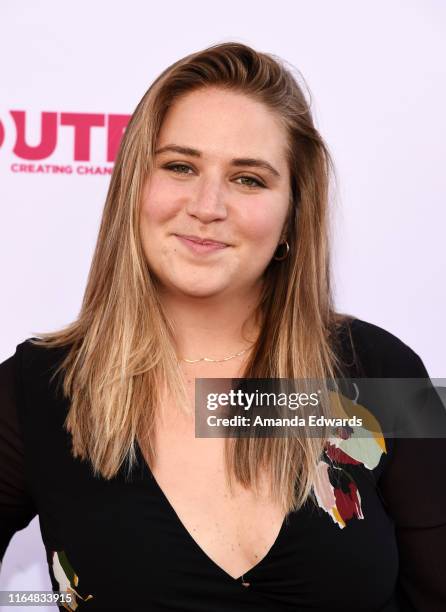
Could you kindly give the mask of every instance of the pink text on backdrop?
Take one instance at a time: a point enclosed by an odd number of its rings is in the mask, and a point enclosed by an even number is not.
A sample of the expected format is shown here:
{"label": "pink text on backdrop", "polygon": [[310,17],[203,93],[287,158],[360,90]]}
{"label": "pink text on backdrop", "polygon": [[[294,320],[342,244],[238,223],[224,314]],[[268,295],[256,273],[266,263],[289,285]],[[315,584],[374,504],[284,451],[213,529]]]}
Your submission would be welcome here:
{"label": "pink text on backdrop", "polygon": [[106,162],[114,162],[124,132],[131,115],[113,114],[71,113],[41,112],[41,131],[40,142],[36,145],[27,144],[26,133],[26,111],[11,110],[10,113],[15,125],[16,135],[13,153],[18,157],[25,160],[40,160],[45,159],[52,155],[57,148],[58,132],[61,126],[65,129],[69,128],[73,130],[74,161],[90,161],[90,137],[92,128],[99,128],[106,129]]}

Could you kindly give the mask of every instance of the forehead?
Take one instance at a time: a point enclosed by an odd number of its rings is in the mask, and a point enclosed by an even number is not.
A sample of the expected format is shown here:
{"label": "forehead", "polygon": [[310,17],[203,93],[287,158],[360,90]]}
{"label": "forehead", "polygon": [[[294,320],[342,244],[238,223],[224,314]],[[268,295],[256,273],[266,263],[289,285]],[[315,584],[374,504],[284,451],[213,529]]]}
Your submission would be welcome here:
{"label": "forehead", "polygon": [[210,157],[262,157],[284,167],[286,163],[287,132],[279,117],[263,103],[255,100],[245,94],[216,88],[206,88],[186,94],[180,98],[169,108],[163,121],[157,141],[157,146],[161,147],[172,142],[179,145],[194,147]]}

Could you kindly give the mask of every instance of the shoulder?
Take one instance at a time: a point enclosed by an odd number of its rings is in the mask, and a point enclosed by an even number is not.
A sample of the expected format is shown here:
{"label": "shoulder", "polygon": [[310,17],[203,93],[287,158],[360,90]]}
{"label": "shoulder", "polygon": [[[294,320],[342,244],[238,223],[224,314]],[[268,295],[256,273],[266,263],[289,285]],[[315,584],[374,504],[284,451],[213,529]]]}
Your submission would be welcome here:
{"label": "shoulder", "polygon": [[17,344],[15,352],[7,361],[10,363],[14,370],[16,384],[22,395],[31,395],[40,389],[45,392],[48,392],[57,375],[59,366],[61,365],[67,353],[68,346],[53,346],[37,344],[40,340],[38,337],[31,337]]}
{"label": "shoulder", "polygon": [[53,400],[58,400],[57,389],[58,380],[52,380],[52,373],[56,371],[56,366],[60,363],[63,352],[59,347],[51,348],[34,344],[35,338],[29,338],[16,345],[16,350],[10,356],[0,363],[0,421],[1,437],[7,436],[12,449],[26,436],[26,432],[31,433],[31,438],[36,431],[41,435],[45,432],[46,422],[45,417]]}
{"label": "shoulder", "polygon": [[338,340],[338,351],[342,364],[349,372],[354,372],[355,376],[405,378],[418,377],[423,378],[428,376],[425,366],[417,353],[400,338],[389,331],[375,324],[353,317],[348,317],[339,325]]}
{"label": "shoulder", "polygon": [[42,343],[41,339],[37,337],[30,337],[18,344],[16,348],[16,352],[14,356],[24,368],[31,370],[44,370],[57,364],[64,358],[67,352],[68,346],[56,346]]}
{"label": "shoulder", "polygon": [[24,442],[31,449],[40,452],[41,446],[47,443],[49,439],[59,431],[67,414],[69,407],[69,400],[65,397],[63,387],[63,362],[67,352],[68,346],[52,346],[35,343],[40,339],[36,337],[31,337],[17,344],[15,353],[8,360],[13,372],[10,379],[15,399],[14,403]]}

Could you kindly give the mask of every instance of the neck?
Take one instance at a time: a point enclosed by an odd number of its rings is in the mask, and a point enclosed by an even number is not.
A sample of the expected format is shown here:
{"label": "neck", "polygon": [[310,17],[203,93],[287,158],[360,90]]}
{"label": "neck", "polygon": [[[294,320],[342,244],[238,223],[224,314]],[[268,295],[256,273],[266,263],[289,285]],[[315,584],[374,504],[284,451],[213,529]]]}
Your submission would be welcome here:
{"label": "neck", "polygon": [[259,290],[252,292],[234,295],[229,298],[216,295],[203,297],[199,297],[182,294],[175,295],[165,292],[161,292],[161,301],[164,311],[174,326],[177,355],[182,358],[194,359],[204,357],[220,359],[249,347],[256,339],[260,329],[259,322],[254,315],[259,296]]}

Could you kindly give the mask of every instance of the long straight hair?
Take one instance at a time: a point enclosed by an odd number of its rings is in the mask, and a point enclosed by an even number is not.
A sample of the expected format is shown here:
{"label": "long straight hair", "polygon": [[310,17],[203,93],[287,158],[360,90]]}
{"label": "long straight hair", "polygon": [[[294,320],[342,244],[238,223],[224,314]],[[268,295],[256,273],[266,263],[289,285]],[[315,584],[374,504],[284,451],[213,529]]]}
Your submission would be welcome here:
{"label": "long straight hair", "polygon": [[[228,42],[215,45],[179,60],[159,75],[142,98],[131,118],[121,143],[112,175],[80,313],[75,321],[58,331],[38,334],[34,344],[48,346],[67,346],[68,350],[55,374],[62,372],[63,393],[71,400],[65,426],[71,435],[73,456],[89,460],[95,473],[111,479],[127,459],[131,469],[136,459],[136,444],[143,448],[149,468],[153,465],[155,416],[166,390],[180,406],[185,406],[186,394],[176,355],[172,324],[163,312],[155,282],[144,255],[140,233],[140,212],[142,189],[152,169],[158,134],[167,109],[186,93],[213,86],[241,93],[263,104],[282,121],[287,133],[287,158],[291,175],[289,212],[285,227],[285,235],[290,248],[288,257],[281,261],[271,260],[264,272],[263,292],[256,311],[263,322],[243,375],[250,378],[334,378],[340,363],[334,345],[337,329],[346,316],[334,313],[330,284],[328,211],[330,178],[336,176],[329,151],[313,123],[309,103],[290,68],[275,56],[258,52],[244,44]],[[299,508],[311,495],[326,438],[297,435],[278,438],[241,438],[225,441],[226,472],[230,483],[235,479],[247,487],[256,487],[263,468],[272,475],[272,496],[288,512]]]}

